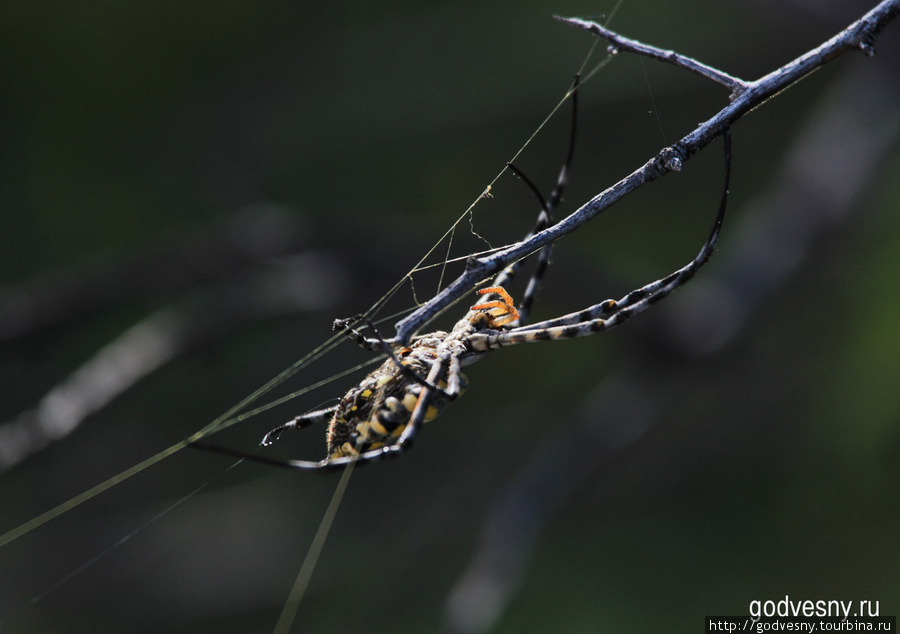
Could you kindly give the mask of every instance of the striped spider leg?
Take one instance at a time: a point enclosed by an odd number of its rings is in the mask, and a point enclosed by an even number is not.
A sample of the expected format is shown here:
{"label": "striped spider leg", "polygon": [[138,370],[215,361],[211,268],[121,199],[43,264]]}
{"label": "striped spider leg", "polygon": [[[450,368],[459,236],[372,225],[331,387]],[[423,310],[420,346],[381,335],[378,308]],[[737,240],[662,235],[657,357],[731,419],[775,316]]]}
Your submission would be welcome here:
{"label": "striped spider leg", "polygon": [[[556,184],[549,198],[545,199],[536,185],[511,162],[506,165],[528,186],[540,204],[541,209],[534,227],[525,237],[525,240],[553,224],[553,213],[561,202],[571,169],[577,132],[578,90],[581,77],[576,74],[570,91],[572,102],[571,123],[566,158],[556,180]],[[535,268],[529,280],[521,302],[516,312],[516,318],[508,323],[518,321],[518,325],[525,325],[545,272],[549,265],[553,244],[549,243],[540,250]],[[493,279],[492,287],[501,288],[509,284],[521,266],[521,260],[508,266]],[[502,300],[508,305],[513,305],[507,294]]]}

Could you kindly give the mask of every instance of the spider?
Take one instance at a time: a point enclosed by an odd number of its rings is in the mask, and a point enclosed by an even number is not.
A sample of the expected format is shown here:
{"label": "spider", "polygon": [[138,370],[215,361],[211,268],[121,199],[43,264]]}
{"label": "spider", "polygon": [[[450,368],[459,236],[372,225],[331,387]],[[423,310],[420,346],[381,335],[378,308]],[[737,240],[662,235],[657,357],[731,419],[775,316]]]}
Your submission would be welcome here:
{"label": "spider", "polygon": [[[408,347],[393,347],[380,336],[374,326],[362,317],[335,320],[333,329],[343,331],[367,351],[386,351],[388,357],[384,363],[347,392],[336,405],[301,415],[267,433],[260,445],[271,445],[285,430],[299,430],[328,420],[327,456],[320,461],[274,459],[199,442],[194,447],[266,464],[302,470],[328,471],[342,468],[351,463],[367,463],[398,456],[410,448],[424,423],[431,421],[466,390],[468,382],[460,368],[474,363],[496,348],[531,342],[575,338],[614,328],[686,283],[710,257],[716,245],[724,217],[730,174],[730,134],[727,129],[723,132],[725,151],[725,185],[713,227],[699,252],[688,264],[666,276],[630,292],[618,300],[606,300],[577,312],[528,325],[524,323],[549,260],[550,245],[543,248],[518,310],[503,286],[516,274],[519,263],[510,265],[495,278],[490,286],[477,291],[486,300],[473,306],[449,331],[437,331],[414,337]],[[575,133],[575,117],[573,113],[568,155],[549,201],[545,201],[531,181],[510,163],[510,168],[525,181],[541,202],[541,209],[533,233],[551,225],[553,211],[560,201],[570,167]],[[376,337],[366,337],[352,326],[365,321]]]}

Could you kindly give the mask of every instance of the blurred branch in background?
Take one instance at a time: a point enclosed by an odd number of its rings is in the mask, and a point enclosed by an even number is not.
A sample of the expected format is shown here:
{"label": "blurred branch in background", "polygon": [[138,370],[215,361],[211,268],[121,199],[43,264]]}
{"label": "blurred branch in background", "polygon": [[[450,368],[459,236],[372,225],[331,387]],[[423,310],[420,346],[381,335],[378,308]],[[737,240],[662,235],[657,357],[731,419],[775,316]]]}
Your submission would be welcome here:
{"label": "blurred branch in background", "polygon": [[[640,329],[639,337],[651,339],[670,355],[666,376],[653,383],[633,379],[634,374],[653,375],[652,369],[636,367],[606,377],[583,401],[578,425],[554,425],[539,445],[541,449],[502,492],[485,524],[477,551],[445,601],[445,624],[451,632],[490,632],[523,581],[534,545],[540,539],[542,530],[585,480],[608,461],[643,437],[667,409],[667,398],[686,392],[678,387],[692,359],[723,351],[746,327],[772,308],[770,300],[807,264],[817,242],[840,231],[866,211],[875,185],[884,178],[884,158],[900,138],[900,77],[869,65],[846,72],[793,140],[772,189],[734,215],[741,216],[711,268],[656,312],[651,325]],[[736,131],[736,171],[740,172],[740,129]]]}
{"label": "blurred branch in background", "polygon": [[201,231],[196,236],[184,236],[118,262],[111,257],[92,267],[71,273],[50,274],[12,289],[5,289],[2,331],[4,338],[23,338],[82,316],[130,300],[149,299],[190,291],[188,297],[156,310],[109,343],[45,395],[35,407],[0,425],[0,471],[8,469],[32,454],[73,432],[81,423],[159,367],[197,347],[228,336],[248,324],[288,314],[327,310],[344,295],[350,279],[342,262],[326,253],[313,251],[289,253],[299,247],[299,229],[291,215],[275,208],[248,209],[232,217],[227,227]]}
{"label": "blurred branch in background", "polygon": [[0,287],[0,342],[18,340],[123,302],[168,299],[187,289],[227,276],[253,264],[295,251],[302,244],[304,231],[297,223],[296,216],[284,209],[272,205],[249,207],[229,216],[226,221],[204,226],[198,230],[188,230],[129,253],[111,253],[89,264],[41,273],[30,279]]}

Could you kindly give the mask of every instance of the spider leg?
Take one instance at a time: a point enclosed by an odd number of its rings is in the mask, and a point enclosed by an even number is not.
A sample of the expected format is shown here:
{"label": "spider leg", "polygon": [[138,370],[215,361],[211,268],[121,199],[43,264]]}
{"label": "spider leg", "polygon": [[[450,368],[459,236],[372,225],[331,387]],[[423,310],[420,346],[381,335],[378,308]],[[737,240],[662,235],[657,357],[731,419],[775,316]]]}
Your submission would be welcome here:
{"label": "spider leg", "polygon": [[[446,370],[446,379],[447,389],[442,391],[444,396],[451,401],[455,400],[460,394],[461,378],[461,363],[458,355],[447,352],[436,359],[432,366],[427,379],[429,383],[436,383]],[[435,393],[440,390],[425,387],[420,395],[409,422],[395,445],[389,446],[387,450],[398,454],[409,448],[415,439],[425,419],[428,408]]]}
{"label": "spider leg", "polygon": [[[396,443],[376,451],[378,456],[367,457],[368,452],[361,455],[359,459],[370,461],[380,459],[384,457],[396,457],[411,447],[417,436],[425,420],[427,411],[435,392],[438,388],[431,388],[426,386],[422,389],[409,421]],[[433,362],[426,381],[434,386],[439,381],[442,374],[447,371],[447,381],[448,389],[445,393],[446,397],[452,400],[458,396],[459,390],[459,370],[460,366],[458,358],[448,354],[441,356]]]}
{"label": "spider leg", "polygon": [[338,409],[338,404],[330,407],[308,413],[295,417],[293,420],[283,424],[269,431],[264,437],[260,444],[263,446],[271,445],[279,437],[281,433],[288,429],[295,429],[300,430],[311,425],[328,420],[333,416],[334,412]]}
{"label": "spider leg", "polygon": [[382,345],[383,341],[380,337],[372,338],[367,337],[350,325],[365,322],[370,328],[374,328],[370,321],[362,315],[357,315],[353,317],[335,319],[333,323],[332,330],[336,331],[341,330],[352,340],[365,350],[370,352],[380,350]]}
{"label": "spider leg", "polygon": [[[527,235],[526,239],[553,224],[553,214],[561,201],[563,193],[567,184],[574,153],[574,146],[577,133],[577,97],[580,77],[576,75],[571,89],[572,101],[572,116],[568,148],[565,161],[558,175],[556,185],[548,200],[544,199],[539,190],[530,179],[513,164],[509,163],[509,167],[533,192],[542,206],[533,230]],[[518,324],[525,324],[549,263],[552,250],[552,243],[540,249],[536,266],[528,282],[518,309]],[[492,286],[507,286],[521,266],[521,260],[508,266],[492,281]]]}
{"label": "spider leg", "polygon": [[302,460],[283,460],[274,458],[270,458],[252,453],[236,450],[221,446],[203,442],[204,441],[197,441],[188,445],[189,447],[258,463],[270,466],[274,466],[299,470],[312,471],[322,471],[329,470],[325,460],[317,462]]}
{"label": "spider leg", "polygon": [[503,287],[490,287],[477,291],[478,295],[487,294],[495,294],[500,296],[502,300],[497,300],[489,301],[472,306],[470,310],[474,311],[483,310],[491,317],[491,328],[496,328],[516,321],[520,318],[518,312],[511,297]]}
{"label": "spider leg", "polygon": [[[605,319],[624,309],[628,309],[643,300],[656,297],[651,303],[663,297],[673,290],[672,283],[677,281],[676,287],[686,282],[702,264],[697,265],[696,258],[692,262],[667,276],[630,292],[618,300],[609,299],[588,308],[555,318],[515,328],[515,332],[525,332],[533,330],[572,325],[596,319]],[[711,253],[706,254],[707,260]],[[686,273],[688,277],[683,277]]]}
{"label": "spider leg", "polygon": [[581,337],[612,328],[622,323],[632,316],[641,312],[690,280],[712,255],[720,233],[727,205],[728,189],[730,180],[731,148],[730,130],[726,129],[723,134],[725,153],[725,182],[716,218],[709,236],[694,259],[683,267],[663,278],[632,291],[618,301],[607,300],[576,313],[495,334],[477,333],[470,335],[467,341],[474,350],[488,350],[500,347],[538,341]]}
{"label": "spider leg", "polygon": [[[573,325],[596,319],[605,319],[622,310],[627,309],[645,299],[659,295],[661,291],[667,290],[656,299],[660,299],[673,290],[670,285],[677,280],[677,286],[687,281],[701,264],[696,266],[696,259],[687,265],[665,277],[630,292],[618,300],[609,299],[588,308],[555,318],[532,324],[515,328],[515,332],[525,332],[533,330]],[[686,274],[690,275],[686,278],[682,277]]]}
{"label": "spider leg", "polygon": [[[314,411],[298,416],[292,420],[273,429],[266,434],[261,442],[259,447],[271,445],[280,435],[284,431],[288,429],[302,429],[311,425],[329,420],[337,409],[338,404],[330,407]],[[188,447],[271,465],[282,466],[280,460],[269,458],[251,453],[232,449],[201,440],[190,443]],[[305,465],[292,468],[312,469],[318,463],[311,461],[289,461]]]}

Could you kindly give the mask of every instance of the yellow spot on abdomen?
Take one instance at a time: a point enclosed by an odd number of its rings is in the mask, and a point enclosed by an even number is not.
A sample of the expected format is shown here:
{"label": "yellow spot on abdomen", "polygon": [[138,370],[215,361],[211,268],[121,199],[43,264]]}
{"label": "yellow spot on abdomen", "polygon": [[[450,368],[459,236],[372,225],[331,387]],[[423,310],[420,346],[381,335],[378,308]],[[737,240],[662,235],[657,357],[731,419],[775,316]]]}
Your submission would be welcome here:
{"label": "yellow spot on abdomen", "polygon": [[402,403],[408,412],[413,412],[418,401],[418,396],[409,392],[404,398]]}

